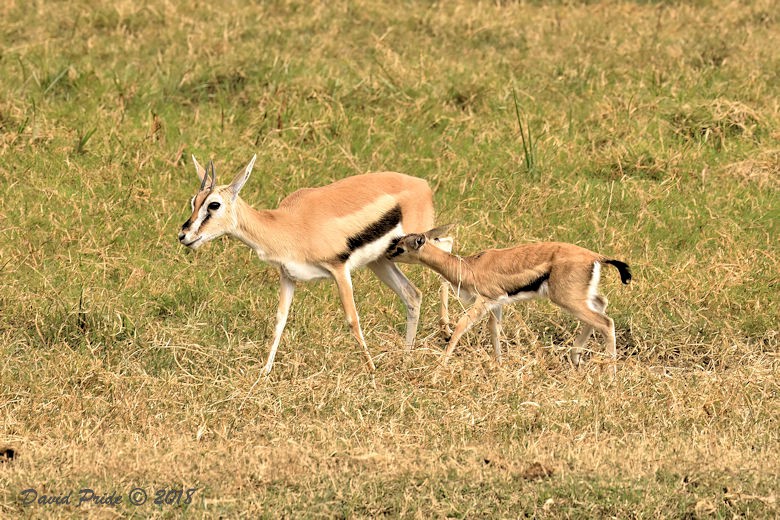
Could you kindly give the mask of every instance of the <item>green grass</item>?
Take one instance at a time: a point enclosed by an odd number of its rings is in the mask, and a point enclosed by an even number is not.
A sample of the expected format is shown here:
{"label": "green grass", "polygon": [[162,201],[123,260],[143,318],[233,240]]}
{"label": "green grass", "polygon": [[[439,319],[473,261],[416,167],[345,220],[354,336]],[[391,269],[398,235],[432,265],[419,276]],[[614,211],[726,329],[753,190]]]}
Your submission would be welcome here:
{"label": "green grass", "polygon": [[[773,517],[778,515],[780,403],[778,343],[780,237],[780,17],[776,2],[463,2],[390,4],[364,1],[319,5],[302,2],[26,2],[11,0],[0,6],[0,348],[0,448],[14,449],[14,460],[0,463],[0,516],[77,516],[85,511],[71,506],[21,506],[20,492],[31,487],[54,495],[87,486],[101,492],[198,487],[190,506],[121,505],[121,514],[142,517],[576,517]],[[401,304],[367,272],[355,273],[356,299],[367,340],[378,366],[374,388],[343,318],[335,289],[329,282],[299,287],[272,377],[250,390],[262,367],[273,328],[278,277],[239,243],[221,239],[193,255],[175,240],[197,184],[189,158],[215,159],[219,180],[226,181],[257,152],[259,160],[241,196],[257,207],[274,207],[287,193],[366,171],[395,169],[427,179],[434,189],[439,223],[458,223],[456,250],[464,253],[529,241],[565,240],[627,260],[636,282],[624,289],[612,272],[603,279],[618,333],[619,369],[613,381],[594,362],[576,372],[563,362],[575,334],[575,321],[544,302],[508,308],[504,325],[506,362],[499,368],[489,359],[487,334],[479,326],[465,337],[450,369],[437,367],[441,347],[436,339],[436,278],[418,268],[406,269],[425,294],[418,349],[403,355]],[[90,515],[112,515],[94,506]]]}

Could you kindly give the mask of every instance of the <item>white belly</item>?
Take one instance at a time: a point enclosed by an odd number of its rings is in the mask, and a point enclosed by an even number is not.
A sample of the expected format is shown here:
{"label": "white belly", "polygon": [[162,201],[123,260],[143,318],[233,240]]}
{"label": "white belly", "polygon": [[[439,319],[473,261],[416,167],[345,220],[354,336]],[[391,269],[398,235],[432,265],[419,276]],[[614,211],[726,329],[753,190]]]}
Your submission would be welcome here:
{"label": "white belly", "polygon": [[503,305],[510,304],[515,302],[540,298],[546,298],[548,295],[548,282],[544,280],[537,291],[532,291],[522,292],[511,296],[505,295],[498,298],[497,301]]}
{"label": "white belly", "polygon": [[316,265],[289,261],[288,262],[280,263],[279,266],[289,278],[298,281],[307,281],[330,277],[331,275],[328,271]]}
{"label": "white belly", "polygon": [[[349,271],[362,267],[384,256],[392,241],[404,235],[403,229],[400,223],[383,236],[352,251],[345,265]],[[294,280],[303,282],[318,279],[332,277],[331,273],[326,269],[318,265],[292,261],[272,261],[261,256],[262,259],[279,266],[282,271],[289,277]]]}

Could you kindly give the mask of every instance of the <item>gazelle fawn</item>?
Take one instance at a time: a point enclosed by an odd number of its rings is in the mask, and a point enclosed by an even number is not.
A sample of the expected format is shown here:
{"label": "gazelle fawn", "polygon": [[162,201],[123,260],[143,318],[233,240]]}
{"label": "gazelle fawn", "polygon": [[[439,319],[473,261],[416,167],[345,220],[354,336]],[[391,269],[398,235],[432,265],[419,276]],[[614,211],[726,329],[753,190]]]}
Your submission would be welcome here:
{"label": "gazelle fawn", "polygon": [[605,337],[607,354],[614,361],[616,357],[614,321],[606,315],[607,299],[597,292],[602,263],[612,265],[618,269],[622,282],[627,285],[631,279],[630,267],[624,262],[609,258],[572,244],[551,242],[522,245],[505,249],[491,249],[466,257],[460,257],[431,246],[439,237],[446,235],[451,226],[444,226],[421,234],[410,234],[402,238],[388,250],[388,258],[398,262],[421,263],[437,272],[449,282],[459,297],[471,306],[456,324],[443,358],[443,363],[447,362],[462,335],[488,313],[491,338],[496,359],[500,362],[502,354],[499,337],[503,306],[519,301],[545,297],[569,312],[582,322],[582,329],[576,338],[571,353],[571,361],[576,366],[580,364],[583,347],[594,330],[600,332]]}
{"label": "gazelle fawn", "polygon": [[[421,293],[385,254],[389,244],[408,233],[421,232],[433,226],[434,210],[431,190],[425,180],[393,172],[363,174],[346,178],[322,187],[301,189],[284,198],[276,209],[255,210],[238,195],[251,174],[256,157],[227,185],[217,185],[213,162],[208,172],[192,156],[201,188],[191,200],[191,215],[182,226],[178,239],[184,245],[195,250],[219,236],[227,235],[238,239],[255,251],[259,258],[278,267],[280,275],[280,294],[273,340],[264,369],[265,375],[270,372],[288,317],[296,282],[325,278],[334,279],[352,333],[362,349],[369,371],[375,368],[363,335],[354,301],[351,271],[366,265],[401,298],[407,310],[406,346],[410,349],[415,339],[419,318]],[[447,284],[442,287],[441,325],[447,330]],[[445,239],[441,244],[452,244]]]}

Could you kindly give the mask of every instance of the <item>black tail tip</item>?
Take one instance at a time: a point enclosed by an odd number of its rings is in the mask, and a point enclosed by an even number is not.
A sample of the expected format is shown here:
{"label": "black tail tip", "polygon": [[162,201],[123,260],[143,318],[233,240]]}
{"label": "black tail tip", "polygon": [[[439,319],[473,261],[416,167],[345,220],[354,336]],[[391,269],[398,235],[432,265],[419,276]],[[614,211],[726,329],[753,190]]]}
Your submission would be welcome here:
{"label": "black tail tip", "polygon": [[618,270],[623,284],[628,284],[632,280],[632,276],[629,265],[626,263],[618,260],[610,259],[605,262],[616,267]]}

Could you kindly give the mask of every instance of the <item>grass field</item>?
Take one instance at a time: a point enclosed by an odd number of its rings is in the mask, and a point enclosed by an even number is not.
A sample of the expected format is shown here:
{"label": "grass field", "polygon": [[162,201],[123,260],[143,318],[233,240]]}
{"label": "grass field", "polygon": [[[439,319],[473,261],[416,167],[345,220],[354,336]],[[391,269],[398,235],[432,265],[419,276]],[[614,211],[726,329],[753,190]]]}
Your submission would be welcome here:
{"label": "grass field", "polygon": [[[262,2],[5,0],[0,11],[0,454],[0,517],[203,517],[624,518],[775,517],[780,514],[780,303],[780,5],[777,1],[615,2]],[[214,160],[225,182],[257,152],[258,162],[241,196],[256,207],[274,207],[287,193],[365,171],[393,169],[425,178],[434,187],[439,223],[457,223],[457,252],[542,240],[568,241],[626,260],[634,268],[634,283],[624,288],[613,270],[605,271],[602,282],[618,332],[617,378],[602,369],[598,354],[580,371],[564,362],[577,330],[574,320],[543,301],[509,308],[504,318],[505,364],[493,364],[486,329],[467,334],[448,368],[438,367],[436,277],[418,267],[404,268],[426,294],[417,349],[403,354],[403,306],[367,270],[355,273],[356,302],[377,370],[373,383],[346,325],[333,283],[300,284],[272,376],[254,387],[272,336],[279,276],[237,241],[217,240],[194,255],[175,240],[197,186],[189,155]],[[122,497],[119,506],[76,505],[82,488]],[[51,497],[72,494],[69,504],[23,504],[27,488]],[[149,495],[144,505],[132,506],[127,495],[138,486]]]}

